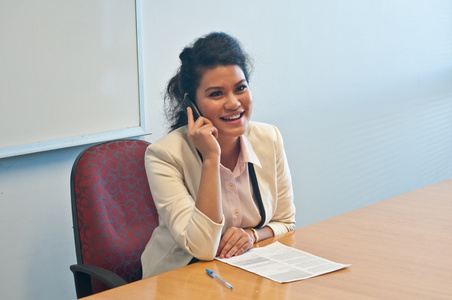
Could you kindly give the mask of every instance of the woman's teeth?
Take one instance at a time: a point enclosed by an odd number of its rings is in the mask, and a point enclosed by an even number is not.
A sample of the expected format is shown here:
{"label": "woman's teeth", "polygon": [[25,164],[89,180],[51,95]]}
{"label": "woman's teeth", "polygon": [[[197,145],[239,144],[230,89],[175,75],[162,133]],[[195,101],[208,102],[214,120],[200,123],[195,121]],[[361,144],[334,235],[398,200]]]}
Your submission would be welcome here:
{"label": "woman's teeth", "polygon": [[226,117],[225,117],[222,119],[229,120],[235,120],[239,118],[240,118],[241,114],[242,113],[238,113],[238,114],[232,116]]}

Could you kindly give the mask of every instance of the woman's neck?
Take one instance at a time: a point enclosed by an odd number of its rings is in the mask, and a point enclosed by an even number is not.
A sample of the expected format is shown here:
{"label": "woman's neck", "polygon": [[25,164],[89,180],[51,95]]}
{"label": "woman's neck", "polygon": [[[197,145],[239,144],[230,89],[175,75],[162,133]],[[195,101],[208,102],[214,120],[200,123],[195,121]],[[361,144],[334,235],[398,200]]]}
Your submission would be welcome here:
{"label": "woman's neck", "polygon": [[238,158],[240,151],[240,138],[234,138],[233,140],[225,141],[219,141],[219,142],[221,149],[221,156],[220,161],[223,166],[233,171],[237,163]]}

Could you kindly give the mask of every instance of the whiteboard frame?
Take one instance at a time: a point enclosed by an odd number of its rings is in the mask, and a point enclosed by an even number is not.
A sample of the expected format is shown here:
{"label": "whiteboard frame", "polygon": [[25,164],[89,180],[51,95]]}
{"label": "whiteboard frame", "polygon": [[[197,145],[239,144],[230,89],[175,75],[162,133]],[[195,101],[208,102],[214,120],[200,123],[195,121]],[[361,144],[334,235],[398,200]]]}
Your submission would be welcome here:
{"label": "whiteboard frame", "polygon": [[142,30],[141,0],[135,0],[136,41],[137,53],[138,88],[139,108],[139,126],[130,128],[114,130],[110,131],[83,135],[79,136],[50,140],[0,148],[0,159],[3,158],[28,154],[77,146],[124,138],[129,138],[152,134],[147,131],[146,122],[144,90],[143,71],[143,63]]}

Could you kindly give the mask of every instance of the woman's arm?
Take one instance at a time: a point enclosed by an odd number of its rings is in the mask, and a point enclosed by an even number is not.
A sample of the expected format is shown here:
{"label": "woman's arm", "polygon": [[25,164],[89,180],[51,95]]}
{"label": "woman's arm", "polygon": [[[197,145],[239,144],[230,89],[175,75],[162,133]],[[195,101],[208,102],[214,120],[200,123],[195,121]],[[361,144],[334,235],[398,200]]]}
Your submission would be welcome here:
{"label": "woman's arm", "polygon": [[217,223],[221,223],[223,216],[221,198],[220,165],[220,161],[221,149],[217,141],[218,132],[210,120],[200,117],[194,123],[193,113],[191,108],[187,108],[188,122],[188,138],[200,152],[203,158],[200,183],[198,193],[196,199],[195,206],[213,221]]}

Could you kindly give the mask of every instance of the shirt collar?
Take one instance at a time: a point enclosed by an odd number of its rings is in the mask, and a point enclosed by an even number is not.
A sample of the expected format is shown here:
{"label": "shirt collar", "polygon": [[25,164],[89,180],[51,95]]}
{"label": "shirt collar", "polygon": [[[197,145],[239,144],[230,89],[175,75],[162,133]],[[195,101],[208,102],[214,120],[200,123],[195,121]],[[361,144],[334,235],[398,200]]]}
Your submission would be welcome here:
{"label": "shirt collar", "polygon": [[262,168],[261,164],[251,145],[249,141],[246,137],[245,135],[241,135],[240,138],[241,151],[239,156],[238,161],[249,162],[254,164]]}

